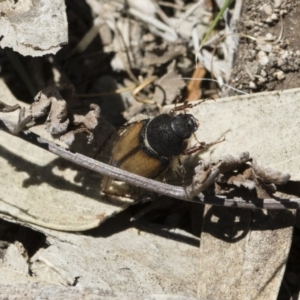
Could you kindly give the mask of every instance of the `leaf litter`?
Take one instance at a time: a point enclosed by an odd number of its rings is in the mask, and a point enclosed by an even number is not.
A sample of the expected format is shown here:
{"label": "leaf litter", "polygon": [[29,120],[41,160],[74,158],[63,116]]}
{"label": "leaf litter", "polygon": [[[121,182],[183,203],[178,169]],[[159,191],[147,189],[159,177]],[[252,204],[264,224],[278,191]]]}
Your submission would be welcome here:
{"label": "leaf litter", "polygon": [[[77,65],[66,64],[62,74],[76,86],[76,103],[61,94],[61,88],[58,81],[54,82],[55,86],[41,90],[31,108],[32,120],[43,123],[43,128],[32,127],[44,136],[44,128],[57,141],[57,137],[74,149],[86,155],[93,157],[99,153],[95,144],[102,146],[110,142],[110,136],[116,131],[105,122],[106,114],[117,107],[109,103],[112,98],[108,95],[112,90],[107,89],[102,95],[87,97],[82,102],[77,97],[84,98],[84,96],[96,92],[94,83],[103,76],[100,71],[92,71],[101,69],[99,62],[109,61],[110,65],[103,68],[112,69],[117,78],[107,74],[120,90],[133,85],[132,91],[146,79],[152,76],[157,78],[153,83],[139,92],[138,96],[145,102],[157,100],[160,105],[170,104],[180,96],[186,85],[183,78],[191,75],[195,65],[194,53],[200,62],[217,80],[217,84],[205,84],[204,77],[199,86],[195,85],[195,96],[190,96],[190,100],[195,100],[201,94],[203,98],[210,97],[216,98],[228,92],[224,83],[228,82],[234,54],[238,43],[238,38],[231,35],[234,31],[234,17],[230,26],[227,22],[228,16],[224,15],[225,25],[221,25],[225,31],[224,39],[220,42],[218,38],[208,40],[205,45],[207,49],[199,50],[200,38],[204,33],[212,15],[210,6],[199,1],[194,3],[175,2],[169,11],[162,3],[160,7],[151,1],[146,2],[128,1],[127,16],[119,13],[127,7],[120,1],[101,2],[89,0],[88,3],[94,15],[98,16],[94,25],[100,34],[103,44],[103,52],[99,55],[89,55],[97,48],[96,42],[83,47],[78,38],[70,41],[71,51],[81,58]],[[255,197],[264,199],[275,193],[275,185],[285,183],[289,176],[285,172],[291,170],[292,179],[297,175],[294,170],[279,164],[280,171],[273,171],[263,165],[275,164],[279,161],[260,159],[260,152],[246,143],[243,148],[239,147],[229,150],[214,158],[219,163],[211,163],[211,157],[203,164],[204,168],[197,181],[203,183],[208,176],[211,168],[219,164],[220,173],[215,179],[215,190],[222,194],[236,192],[243,187],[256,192]],[[123,106],[123,115],[128,121],[138,113],[157,114],[157,106],[134,102],[135,94],[121,93],[119,97]],[[199,114],[201,139],[210,142],[219,139],[227,129],[225,125],[221,134],[218,130],[208,137],[212,129],[205,130],[212,124]],[[219,159],[226,153],[235,154],[246,150],[250,151],[252,160],[241,161],[235,156]],[[239,17],[240,1],[236,1],[232,16]],[[75,173],[55,170],[67,177],[76,179]],[[226,140],[219,149],[230,144],[232,139],[226,135]],[[37,213],[29,222],[38,224]],[[263,167],[256,166],[256,157]],[[217,47],[218,51],[212,52],[210,47]],[[108,132],[107,136],[103,137],[103,128]],[[43,74],[40,81],[48,81]],[[87,181],[79,175],[82,184]],[[76,104],[80,109],[80,113],[76,112]],[[16,133],[25,127],[17,127]],[[112,60],[107,60],[108,55],[112,55]],[[96,138],[102,134],[101,142]],[[213,151],[217,154],[218,144]],[[86,80],[81,81],[84,73]],[[205,107],[202,112],[207,115]],[[283,144],[288,148],[289,142]],[[20,216],[21,209],[15,217]],[[179,212],[173,209],[172,214]],[[29,212],[25,208],[25,216]],[[76,10],[70,13],[76,15]],[[62,59],[67,62],[67,56]],[[57,202],[56,207],[62,207]],[[87,66],[94,66],[90,70]],[[237,117],[234,123],[239,122]],[[50,210],[49,215],[55,212]],[[39,225],[45,226],[47,222]],[[258,132],[258,142],[260,137]]]}

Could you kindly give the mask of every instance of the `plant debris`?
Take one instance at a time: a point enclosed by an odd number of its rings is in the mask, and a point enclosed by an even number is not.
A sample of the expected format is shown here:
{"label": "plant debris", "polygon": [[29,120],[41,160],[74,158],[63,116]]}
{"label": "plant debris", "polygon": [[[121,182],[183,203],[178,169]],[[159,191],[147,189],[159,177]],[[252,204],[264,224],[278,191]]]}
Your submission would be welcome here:
{"label": "plant debris", "polygon": [[[74,90],[73,86],[51,86],[39,92],[30,108],[30,112],[33,120],[37,123],[40,118],[46,117],[45,125],[45,129],[52,135],[59,138],[70,146],[74,142],[76,134],[84,132],[89,135],[88,139],[90,143],[93,138],[92,130],[93,131],[99,123],[100,113],[100,109],[98,105],[94,104],[89,105],[90,110],[84,115],[76,113],[72,110],[72,106],[67,104],[72,100]],[[75,126],[75,129],[71,128]]]}
{"label": "plant debris", "polygon": [[[231,155],[227,155],[221,158],[216,162],[207,163],[201,162],[195,169],[196,174],[193,178],[192,186],[187,188],[189,196],[193,197],[211,185],[214,185],[214,193],[217,195],[224,195],[230,197],[240,196],[240,190],[242,187],[247,189],[250,191],[255,190],[256,194],[251,197],[262,199],[270,199],[276,191],[276,185],[281,185],[287,183],[290,178],[290,175],[268,168],[258,166],[256,160],[250,157],[249,152],[244,152],[235,158]],[[244,197],[249,198],[249,193],[244,195]]]}

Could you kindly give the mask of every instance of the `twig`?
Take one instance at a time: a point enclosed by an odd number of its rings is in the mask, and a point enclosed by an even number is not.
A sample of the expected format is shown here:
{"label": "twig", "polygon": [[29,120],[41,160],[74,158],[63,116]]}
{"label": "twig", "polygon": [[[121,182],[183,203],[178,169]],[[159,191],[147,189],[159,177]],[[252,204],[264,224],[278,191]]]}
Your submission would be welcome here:
{"label": "twig", "polygon": [[[228,199],[218,196],[206,196],[202,193],[192,199],[187,196],[186,190],[192,189],[189,185],[185,190],[183,187],[175,186],[146,178],[137,175],[120,169],[95,160],[80,154],[72,152],[48,140],[47,140],[28,130],[24,132],[20,132],[17,136],[24,140],[71,162],[96,172],[102,175],[109,176],[113,178],[141,188],[174,198],[187,201],[198,203],[215,205],[229,207],[235,207],[251,209],[300,209],[300,199],[281,199],[277,200],[271,199],[246,199],[246,200],[239,198]],[[15,126],[12,122],[0,119],[0,129],[8,133],[12,134],[9,128],[13,128]],[[202,191],[206,188],[206,184],[204,182]],[[212,172],[212,176],[217,175]],[[201,192],[201,187],[197,190]]]}
{"label": "twig", "polygon": [[139,19],[145,23],[147,23],[150,27],[149,29],[153,31],[158,35],[162,37],[168,41],[173,42],[177,40],[178,36],[175,30],[166,24],[162,22],[150,15],[146,15],[137,10],[133,8],[131,8],[128,10],[131,15]]}
{"label": "twig", "polygon": [[180,19],[179,23],[176,26],[176,30],[178,30],[182,24],[188,17],[190,15],[199,7],[203,5],[204,5],[204,0],[199,0],[199,1],[190,7]]}

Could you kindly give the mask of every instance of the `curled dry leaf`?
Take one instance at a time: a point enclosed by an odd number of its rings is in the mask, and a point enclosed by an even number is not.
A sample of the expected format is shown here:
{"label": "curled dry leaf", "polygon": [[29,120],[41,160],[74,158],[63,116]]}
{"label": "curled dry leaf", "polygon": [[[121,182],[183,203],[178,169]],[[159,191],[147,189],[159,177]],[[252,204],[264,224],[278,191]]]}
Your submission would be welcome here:
{"label": "curled dry leaf", "polygon": [[100,113],[100,108],[98,105],[94,104],[90,104],[90,109],[91,109],[88,113],[84,115],[74,114],[73,117],[73,124],[76,126],[82,126],[84,127],[80,127],[68,132],[60,137],[60,140],[64,142],[69,145],[73,144],[73,143],[75,139],[75,135],[84,132],[88,135],[88,143],[91,143],[94,137],[93,131],[99,123]]}
{"label": "curled dry leaf", "polygon": [[254,170],[256,175],[260,178],[266,183],[273,183],[277,185],[281,185],[287,183],[287,182],[290,178],[290,174],[281,172],[273,169],[272,168],[268,168],[261,166],[258,165],[256,159],[253,159],[251,164],[253,169]]}
{"label": "curled dry leaf", "polygon": [[72,112],[72,108],[68,104],[69,99],[73,96],[74,91],[74,87],[70,85],[65,85],[61,86],[52,86],[40,91],[34,100],[34,102],[31,106],[31,114],[33,119],[36,120],[46,116],[45,129],[51,134],[55,136],[59,136],[59,139],[69,145],[73,144],[76,134],[84,132],[88,134],[88,142],[91,142],[94,136],[92,131],[95,129],[99,122],[100,114],[100,107],[95,104],[90,104],[90,110],[84,115]]}
{"label": "curled dry leaf", "polygon": [[64,142],[65,143],[70,146],[71,145],[72,145],[75,140],[76,133],[77,134],[82,133],[84,132],[88,134],[88,144],[89,142],[90,144],[94,137],[93,133],[86,128],[79,128],[68,132],[65,134],[60,136],[60,141]]}
{"label": "curled dry leaf", "polygon": [[227,184],[231,184],[236,186],[239,187],[243,186],[248,189],[251,190],[253,190],[256,186],[256,184],[254,180],[254,175],[251,169],[247,169],[241,174],[239,174],[235,176],[234,175],[230,176],[228,180],[227,179]]}
{"label": "curled dry leaf", "polygon": [[31,112],[33,119],[38,119],[47,115],[48,115],[47,119],[45,123],[45,128],[50,134],[55,135],[66,133],[70,120],[68,117],[67,104],[66,100],[64,100],[60,92],[59,87],[55,86],[50,86],[39,92],[35,98],[34,97],[34,102],[31,106]]}
{"label": "curled dry leaf", "polygon": [[210,164],[202,161],[200,163],[195,169],[196,174],[193,178],[193,181],[191,186],[187,188],[187,192],[191,197],[204,190],[215,182],[215,193],[217,194],[238,193],[238,189],[242,187],[246,188],[249,190],[255,190],[257,198],[264,199],[272,198],[269,196],[276,192],[276,185],[285,183],[289,180],[290,175],[269,168],[259,167],[257,164],[255,159],[252,159],[252,164],[248,163],[251,161],[249,152],[243,152],[236,157],[229,155],[224,156],[215,162]]}
{"label": "curled dry leaf", "polygon": [[92,130],[98,125],[98,121],[100,117],[100,108],[98,105],[94,104],[90,104],[90,109],[91,109],[87,114],[83,116],[83,115],[74,114],[74,122],[73,120],[74,125],[84,125],[87,129]]}
{"label": "curled dry leaf", "polygon": [[223,174],[228,172],[239,168],[248,161],[249,161],[250,157],[250,156],[249,152],[246,151],[241,153],[240,152],[239,156],[235,157],[229,154],[222,157],[214,164],[218,164],[218,167],[220,171],[220,173],[224,173]]}

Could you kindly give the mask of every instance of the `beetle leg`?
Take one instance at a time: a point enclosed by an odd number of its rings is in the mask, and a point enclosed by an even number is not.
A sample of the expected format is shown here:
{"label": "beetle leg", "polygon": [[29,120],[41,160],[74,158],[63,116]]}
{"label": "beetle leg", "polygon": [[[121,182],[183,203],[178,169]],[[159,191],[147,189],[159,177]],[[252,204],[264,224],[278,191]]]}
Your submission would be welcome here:
{"label": "beetle leg", "polygon": [[[205,142],[202,142],[198,145],[196,145],[187,149],[183,152],[183,155],[188,155],[198,152],[200,150],[207,148],[213,144],[206,144]],[[212,143],[214,144],[216,143]]]}
{"label": "beetle leg", "polygon": [[208,144],[207,144],[204,142],[200,142],[199,144],[187,149],[183,152],[183,155],[189,155],[197,152],[203,149],[209,148],[210,147],[214,145],[222,142],[225,141],[225,137],[222,138],[222,139],[212,143]]}
{"label": "beetle leg", "polygon": [[[182,104],[178,106],[174,105],[176,106],[170,111],[171,116],[172,115],[176,114],[174,113],[180,111],[193,107],[193,104],[187,101],[184,101],[183,104]],[[205,101],[201,101],[199,104],[203,102]]]}

